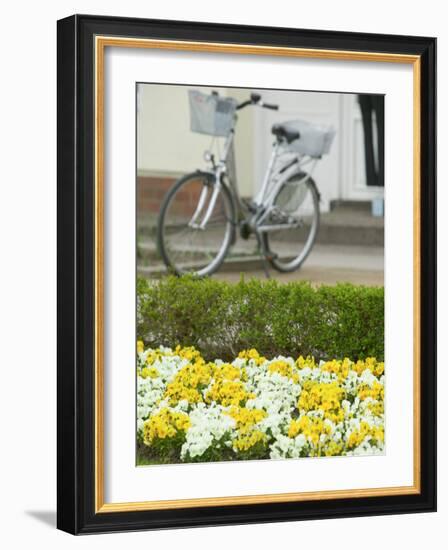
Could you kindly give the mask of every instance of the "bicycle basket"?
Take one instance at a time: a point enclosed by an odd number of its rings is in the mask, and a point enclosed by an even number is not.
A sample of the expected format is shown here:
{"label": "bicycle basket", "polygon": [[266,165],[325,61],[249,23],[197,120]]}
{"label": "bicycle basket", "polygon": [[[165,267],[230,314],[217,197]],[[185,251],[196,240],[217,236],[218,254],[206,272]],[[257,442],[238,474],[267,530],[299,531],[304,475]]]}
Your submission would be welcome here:
{"label": "bicycle basket", "polygon": [[275,206],[283,212],[287,214],[293,214],[299,209],[306,198],[308,189],[305,182],[308,178],[303,173],[290,180],[285,183],[278,194],[275,200]]}
{"label": "bicycle basket", "polygon": [[234,118],[237,105],[236,99],[220,97],[216,95],[208,95],[196,90],[189,90],[190,120],[190,127],[192,132],[210,135],[218,137],[224,137],[228,136],[234,124]]}
{"label": "bicycle basket", "polygon": [[314,124],[300,120],[284,122],[283,125],[286,129],[299,132],[300,137],[286,146],[288,151],[317,158],[329,153],[336,132],[332,126]]}

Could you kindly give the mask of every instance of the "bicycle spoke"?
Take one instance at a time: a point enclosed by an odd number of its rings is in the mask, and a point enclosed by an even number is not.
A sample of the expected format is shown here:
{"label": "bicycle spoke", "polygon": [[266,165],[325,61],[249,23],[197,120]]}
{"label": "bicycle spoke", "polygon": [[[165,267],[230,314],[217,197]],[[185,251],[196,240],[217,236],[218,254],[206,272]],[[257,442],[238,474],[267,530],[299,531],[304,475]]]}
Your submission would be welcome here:
{"label": "bicycle spoke", "polygon": [[282,271],[291,271],[299,267],[310,251],[314,241],[318,225],[318,201],[311,183],[297,184],[294,190],[294,180],[290,180],[280,191],[275,201],[274,218],[270,222],[273,226],[277,224],[282,226],[274,231],[266,233],[264,238],[266,247],[271,257],[274,267]]}
{"label": "bicycle spoke", "polygon": [[[177,271],[191,271],[200,273],[214,263],[228,246],[231,229],[231,218],[228,205],[221,189],[213,200],[213,210],[208,213],[213,195],[213,189],[208,181],[196,178],[186,181],[172,197],[164,213],[164,220],[163,237],[164,241],[163,250],[169,265],[174,266]],[[202,227],[203,220],[208,216],[207,223]]]}

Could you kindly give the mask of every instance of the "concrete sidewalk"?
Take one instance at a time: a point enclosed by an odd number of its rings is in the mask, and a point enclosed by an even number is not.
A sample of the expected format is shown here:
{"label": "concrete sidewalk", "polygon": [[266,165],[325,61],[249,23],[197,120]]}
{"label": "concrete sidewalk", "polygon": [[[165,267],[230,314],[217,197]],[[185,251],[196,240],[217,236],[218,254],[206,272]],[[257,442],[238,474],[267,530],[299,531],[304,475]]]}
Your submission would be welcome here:
{"label": "concrete sidewalk", "polygon": [[[380,286],[384,285],[384,247],[367,246],[369,247],[341,245],[322,245],[316,244],[300,270],[290,273],[280,273],[269,267],[269,273],[271,278],[284,282],[299,280],[307,280],[314,284],[335,284],[339,282],[347,282],[358,284]],[[212,276],[217,279],[236,282],[240,279],[242,273],[247,277],[266,278],[265,274],[259,261],[252,264],[255,269],[250,269],[250,264],[242,262],[240,270],[231,271],[221,270]]]}
{"label": "concrete sidewalk", "polygon": [[[346,245],[316,244],[300,269],[291,273],[280,273],[269,266],[269,274],[271,278],[281,281],[307,280],[314,284],[335,284],[339,282],[349,282],[355,284],[384,286],[384,247]],[[263,266],[264,262],[256,252],[253,242],[240,241],[219,270],[213,277],[222,280],[237,282],[243,273],[245,277],[266,278]],[[154,257],[149,263],[143,264],[139,263],[137,267],[139,275],[149,278],[159,278],[166,274],[166,268],[159,257]],[[155,254],[155,247],[151,244],[151,249]],[[285,243],[285,249],[290,248]]]}

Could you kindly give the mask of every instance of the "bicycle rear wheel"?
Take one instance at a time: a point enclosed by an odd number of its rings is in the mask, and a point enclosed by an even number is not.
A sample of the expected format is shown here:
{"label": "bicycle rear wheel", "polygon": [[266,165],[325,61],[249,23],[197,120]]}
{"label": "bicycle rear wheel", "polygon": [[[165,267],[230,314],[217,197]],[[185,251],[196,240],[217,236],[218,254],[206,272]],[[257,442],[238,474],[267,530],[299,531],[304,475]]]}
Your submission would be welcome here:
{"label": "bicycle rear wheel", "polygon": [[233,240],[235,212],[231,195],[225,184],[221,184],[217,190],[214,175],[206,172],[196,172],[187,175],[177,181],[164,198],[158,219],[157,236],[158,249],[167,268],[179,275],[187,273],[191,273],[201,277],[212,274],[220,267]]}
{"label": "bicycle rear wheel", "polygon": [[274,208],[267,224],[271,230],[262,233],[262,237],[267,259],[274,268],[281,272],[291,272],[298,269],[303,263],[312,249],[318,232],[320,216],[319,205],[319,195],[315,182],[303,172],[291,177],[281,188],[274,200]]}

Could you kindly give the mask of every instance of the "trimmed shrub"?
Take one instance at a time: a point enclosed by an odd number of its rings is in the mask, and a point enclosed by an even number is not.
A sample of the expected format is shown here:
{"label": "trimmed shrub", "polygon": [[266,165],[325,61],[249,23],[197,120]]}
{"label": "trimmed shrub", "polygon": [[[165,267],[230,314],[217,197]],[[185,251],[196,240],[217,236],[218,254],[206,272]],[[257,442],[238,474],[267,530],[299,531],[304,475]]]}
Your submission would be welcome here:
{"label": "trimmed shrub", "polygon": [[281,355],[294,357],[312,355],[318,359],[341,358],[348,357],[353,360],[362,359],[371,356],[384,361],[384,289],[380,287],[368,287],[349,284],[313,287],[308,282],[295,282],[280,284],[274,280],[241,279],[240,283],[232,284],[212,279],[201,279],[169,276],[157,282],[137,279],[137,337],[151,347],[180,345],[185,346],[195,346],[208,361],[217,358],[225,360],[231,359],[244,349],[255,348],[266,357]]}

